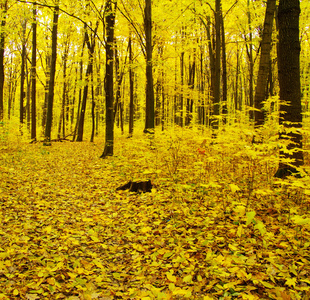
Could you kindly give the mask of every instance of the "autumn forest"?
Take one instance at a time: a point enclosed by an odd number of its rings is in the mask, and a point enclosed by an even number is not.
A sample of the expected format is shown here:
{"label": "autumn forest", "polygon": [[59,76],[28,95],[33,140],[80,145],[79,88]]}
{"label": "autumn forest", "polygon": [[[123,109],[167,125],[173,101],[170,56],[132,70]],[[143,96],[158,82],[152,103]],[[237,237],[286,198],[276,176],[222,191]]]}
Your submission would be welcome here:
{"label": "autumn forest", "polygon": [[299,299],[310,299],[310,162],[309,158],[310,142],[310,36],[310,2],[305,0],[48,0],[0,0],[0,300],[15,299],[68,299],[72,300],[149,299]]}

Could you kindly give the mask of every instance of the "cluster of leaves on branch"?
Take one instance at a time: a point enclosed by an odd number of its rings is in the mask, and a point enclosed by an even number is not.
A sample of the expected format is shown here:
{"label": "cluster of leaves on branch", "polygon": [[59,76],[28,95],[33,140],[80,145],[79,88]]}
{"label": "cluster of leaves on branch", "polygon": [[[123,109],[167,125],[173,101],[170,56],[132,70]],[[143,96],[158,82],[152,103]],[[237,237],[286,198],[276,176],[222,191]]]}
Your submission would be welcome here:
{"label": "cluster of leaves on branch", "polygon": [[[98,158],[101,151],[101,145],[85,143],[55,143],[50,147],[13,140],[1,132],[0,183],[0,299],[102,299],[308,299],[310,292],[310,219],[309,176],[279,182],[272,178],[278,163],[276,145],[271,136],[264,144],[252,145],[251,130],[232,127],[220,133],[215,143],[206,129],[186,129],[157,134],[149,139],[138,135],[131,139],[117,138],[115,156],[102,160]],[[136,194],[127,191],[115,192],[117,187],[128,180],[150,179],[155,186],[151,193]],[[309,159],[305,154],[305,168],[309,167]]]}

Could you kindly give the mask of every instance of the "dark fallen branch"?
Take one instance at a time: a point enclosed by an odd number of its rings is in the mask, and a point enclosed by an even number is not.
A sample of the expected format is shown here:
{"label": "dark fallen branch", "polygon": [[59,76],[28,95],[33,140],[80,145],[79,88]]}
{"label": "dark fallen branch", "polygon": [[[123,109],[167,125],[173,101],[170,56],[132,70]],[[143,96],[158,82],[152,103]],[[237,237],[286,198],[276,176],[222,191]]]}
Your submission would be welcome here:
{"label": "dark fallen branch", "polygon": [[130,181],[127,183],[117,188],[116,187],[116,191],[123,190],[128,190],[131,192],[135,192],[139,193],[143,192],[151,192],[152,186],[151,180],[146,180],[148,181]]}

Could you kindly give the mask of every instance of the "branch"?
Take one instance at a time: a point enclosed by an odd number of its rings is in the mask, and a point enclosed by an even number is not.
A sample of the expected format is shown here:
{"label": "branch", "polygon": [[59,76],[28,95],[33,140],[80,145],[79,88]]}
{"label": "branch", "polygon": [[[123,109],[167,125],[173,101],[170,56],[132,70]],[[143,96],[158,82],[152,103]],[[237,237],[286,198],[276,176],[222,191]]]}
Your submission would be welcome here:
{"label": "branch", "polygon": [[[79,17],[66,11],[66,10],[59,8],[60,11],[69,16],[76,19],[81,22],[88,28],[93,32],[98,39],[102,46],[103,45],[105,48],[105,44],[103,43],[98,35],[95,30],[90,27],[87,23],[87,22],[83,20]],[[27,4],[31,4],[38,5],[43,7],[47,7],[48,8],[53,9],[57,6],[53,5],[51,5],[40,3],[36,1],[28,1],[22,0],[18,0],[16,1],[22,3]]]}

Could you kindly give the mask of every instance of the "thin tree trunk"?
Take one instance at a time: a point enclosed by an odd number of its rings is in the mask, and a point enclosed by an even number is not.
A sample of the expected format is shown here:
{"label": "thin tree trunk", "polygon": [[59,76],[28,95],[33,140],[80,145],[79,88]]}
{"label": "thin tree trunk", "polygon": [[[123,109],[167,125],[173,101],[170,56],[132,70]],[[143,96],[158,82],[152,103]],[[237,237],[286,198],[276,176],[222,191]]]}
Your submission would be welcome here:
{"label": "thin tree trunk", "polygon": [[27,24],[26,20],[23,20],[22,23],[23,32],[22,33],[22,44],[21,63],[21,67],[20,86],[20,124],[23,124],[24,122],[24,117],[25,113],[24,108],[24,102],[25,94],[26,94],[24,89],[25,75],[26,52],[26,24]]}
{"label": "thin tree trunk", "polygon": [[273,26],[274,14],[276,6],[276,0],[268,0],[267,3],[262,40],[261,43],[261,53],[259,67],[256,89],[255,90],[255,99],[254,97],[255,110],[254,114],[255,118],[255,127],[260,126],[264,124],[265,115],[263,109],[263,102],[265,101],[266,95],[267,81],[269,72],[270,60],[271,45],[272,39],[272,30]]}
{"label": "thin tree trunk", "polygon": [[59,0],[58,0],[56,5],[54,9],[53,23],[52,34],[52,48],[51,63],[50,70],[49,91],[48,95],[47,112],[46,122],[45,133],[45,145],[50,145],[51,137],[52,122],[53,114],[54,91],[55,81],[56,68],[57,50],[57,39],[58,29],[59,7]]}
{"label": "thin tree trunk", "polygon": [[37,12],[36,5],[34,2],[33,7],[33,13],[32,34],[32,55],[31,66],[32,64],[31,73],[31,104],[32,102],[31,109],[31,138],[32,140],[36,140],[36,59],[37,37],[37,22],[36,18]]}
{"label": "thin tree trunk", "polygon": [[128,45],[129,49],[129,74],[130,94],[129,113],[129,134],[131,137],[133,133],[134,121],[134,79],[133,66],[132,47],[132,39],[130,34]]}
{"label": "thin tree trunk", "polygon": [[248,42],[247,40],[246,48],[247,46],[247,51],[249,63],[249,102],[248,104],[250,108],[250,113],[249,113],[251,121],[254,117],[253,107],[254,105],[254,98],[253,93],[254,87],[253,89],[254,83],[254,70],[253,49],[253,44],[252,23],[252,18],[250,10],[250,0],[247,1],[247,5],[248,13],[247,12],[248,20],[249,40]]}
{"label": "thin tree trunk", "polygon": [[224,24],[224,20],[222,11],[222,7],[220,10],[221,34],[221,38],[222,52],[222,110],[223,120],[223,124],[227,123],[226,122],[228,112],[227,105],[227,94],[228,90],[227,85],[227,70],[226,51],[225,31]]}
{"label": "thin tree trunk", "polygon": [[212,128],[214,129],[218,129],[219,124],[220,106],[220,97],[221,99],[220,86],[221,81],[220,77],[221,73],[220,67],[221,69],[221,20],[220,16],[221,8],[221,0],[215,0],[215,55],[215,80],[214,87],[213,116],[215,117],[213,121]]}
{"label": "thin tree trunk", "polygon": [[86,83],[83,90],[83,97],[81,107],[80,115],[79,119],[78,132],[76,141],[82,141],[83,139],[84,128],[84,124],[86,109],[88,91],[90,79],[93,73],[93,60],[95,47],[96,43],[95,40],[96,34],[99,24],[97,21],[96,27],[94,31],[94,33],[90,40],[88,35],[86,31],[85,34],[85,41],[87,45],[89,52],[89,59],[85,77],[86,79]]}
{"label": "thin tree trunk", "polygon": [[8,6],[8,1],[6,0],[5,2],[1,1],[1,15],[2,17],[0,25],[0,122],[3,121],[4,115],[4,103],[3,99],[4,95],[4,81],[5,77],[4,72],[4,64],[5,38],[6,34],[5,30],[6,22],[6,18]]}

